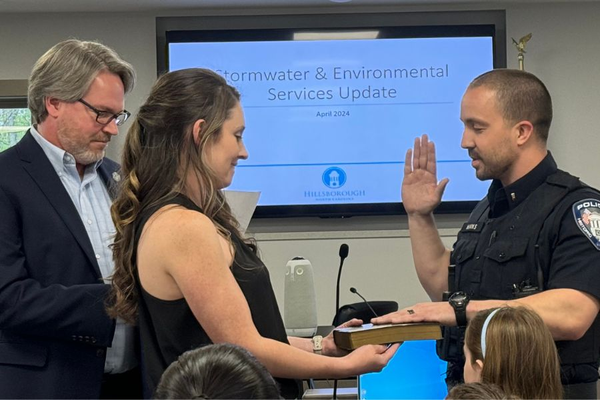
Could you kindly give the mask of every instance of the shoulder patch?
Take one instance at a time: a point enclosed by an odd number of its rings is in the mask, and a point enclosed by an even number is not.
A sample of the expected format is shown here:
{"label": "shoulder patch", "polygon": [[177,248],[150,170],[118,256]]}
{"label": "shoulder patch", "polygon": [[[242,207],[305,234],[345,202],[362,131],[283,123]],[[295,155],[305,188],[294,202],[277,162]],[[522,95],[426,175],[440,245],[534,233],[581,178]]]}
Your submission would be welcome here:
{"label": "shoulder patch", "polygon": [[589,239],[596,249],[600,251],[600,201],[596,199],[586,199],[576,202],[572,207],[573,213],[576,224],[584,235]]}

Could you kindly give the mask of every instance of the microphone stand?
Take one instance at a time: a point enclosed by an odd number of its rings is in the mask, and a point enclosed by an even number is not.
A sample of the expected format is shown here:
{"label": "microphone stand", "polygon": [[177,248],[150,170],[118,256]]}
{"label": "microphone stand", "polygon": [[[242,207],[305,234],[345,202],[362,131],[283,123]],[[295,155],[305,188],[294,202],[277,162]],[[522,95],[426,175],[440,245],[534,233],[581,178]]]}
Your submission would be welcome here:
{"label": "microphone stand", "polygon": [[337,281],[336,288],[336,300],[335,321],[334,325],[338,325],[339,321],[337,319],[338,314],[339,310],[340,292],[340,287],[341,275],[342,269],[344,262],[348,255],[349,249],[347,244],[341,244],[339,251],[340,261],[340,265],[338,271]]}
{"label": "microphone stand", "polygon": [[[338,325],[339,321],[337,320],[339,309],[340,287],[340,283],[341,275],[343,264],[348,255],[349,249],[348,244],[341,244],[339,251],[340,260],[340,264],[338,272],[336,288],[336,302],[335,321],[334,325]],[[337,379],[334,380],[333,396],[333,400],[337,400]]]}
{"label": "microphone stand", "polygon": [[374,310],[366,299],[353,287],[351,287],[349,291],[359,296],[366,304],[375,317],[379,317],[377,313]]}
{"label": "microphone stand", "polygon": [[339,311],[340,285],[341,274],[342,268],[344,261],[344,259],[341,259],[339,268],[338,272],[336,288],[336,311],[334,315],[335,315],[335,321],[334,325],[339,325],[338,316]]}

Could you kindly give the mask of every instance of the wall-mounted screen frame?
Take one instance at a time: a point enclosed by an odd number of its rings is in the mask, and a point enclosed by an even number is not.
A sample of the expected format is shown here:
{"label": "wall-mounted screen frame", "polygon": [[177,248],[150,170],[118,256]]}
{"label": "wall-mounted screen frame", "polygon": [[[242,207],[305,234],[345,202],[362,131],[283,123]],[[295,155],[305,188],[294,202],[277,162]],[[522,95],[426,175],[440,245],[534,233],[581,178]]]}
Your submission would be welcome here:
{"label": "wall-mounted screen frame", "polygon": [[[476,179],[466,151],[460,149],[461,123],[459,119],[460,98],[470,80],[487,69],[506,67],[505,11],[448,12],[226,16],[157,18],[157,70],[159,74],[169,70],[191,67],[204,67],[216,70],[241,91],[246,120],[245,140],[250,154],[249,160],[238,164],[232,189],[262,191],[255,217],[340,216],[396,214],[404,213],[400,197],[400,185],[405,152],[416,136],[427,132],[437,143],[441,177],[450,176],[451,182],[437,213],[467,213],[485,193],[487,184]],[[328,74],[330,80],[319,82],[319,70]]]}

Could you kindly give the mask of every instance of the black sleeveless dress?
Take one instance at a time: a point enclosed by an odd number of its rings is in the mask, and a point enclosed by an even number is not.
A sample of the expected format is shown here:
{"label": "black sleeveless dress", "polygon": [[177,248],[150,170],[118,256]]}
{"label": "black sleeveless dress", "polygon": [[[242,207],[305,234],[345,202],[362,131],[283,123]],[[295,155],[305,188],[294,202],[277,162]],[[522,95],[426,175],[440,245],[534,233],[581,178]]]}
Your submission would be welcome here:
{"label": "black sleeveless dress", "polygon": [[[193,314],[185,299],[169,301],[159,299],[146,292],[141,285],[138,277],[137,286],[139,293],[139,324],[141,339],[143,369],[148,389],[154,392],[164,370],[184,352],[196,348],[213,343]],[[268,270],[250,247],[233,234],[231,238],[235,249],[235,258],[231,270],[248,303],[254,324],[261,336],[288,344],[286,332],[270,281]],[[177,204],[191,210],[202,212],[192,201],[183,195],[179,195],[172,200],[148,210],[142,214],[136,227],[136,251],[140,235],[146,222],[158,209],[168,204]],[[282,396],[286,398],[297,398],[301,393],[301,381],[290,379],[275,378],[279,384]]]}

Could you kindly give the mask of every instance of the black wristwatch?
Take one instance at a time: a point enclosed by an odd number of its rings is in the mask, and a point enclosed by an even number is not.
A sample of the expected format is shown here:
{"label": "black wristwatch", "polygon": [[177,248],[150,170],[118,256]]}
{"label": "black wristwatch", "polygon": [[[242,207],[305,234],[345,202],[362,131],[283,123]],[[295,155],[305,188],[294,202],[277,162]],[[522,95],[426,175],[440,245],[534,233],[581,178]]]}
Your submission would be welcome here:
{"label": "black wristwatch", "polygon": [[459,291],[454,293],[449,297],[448,302],[454,308],[456,318],[457,326],[462,327],[467,326],[467,316],[466,309],[467,311],[467,306],[470,300],[469,296],[465,292]]}

